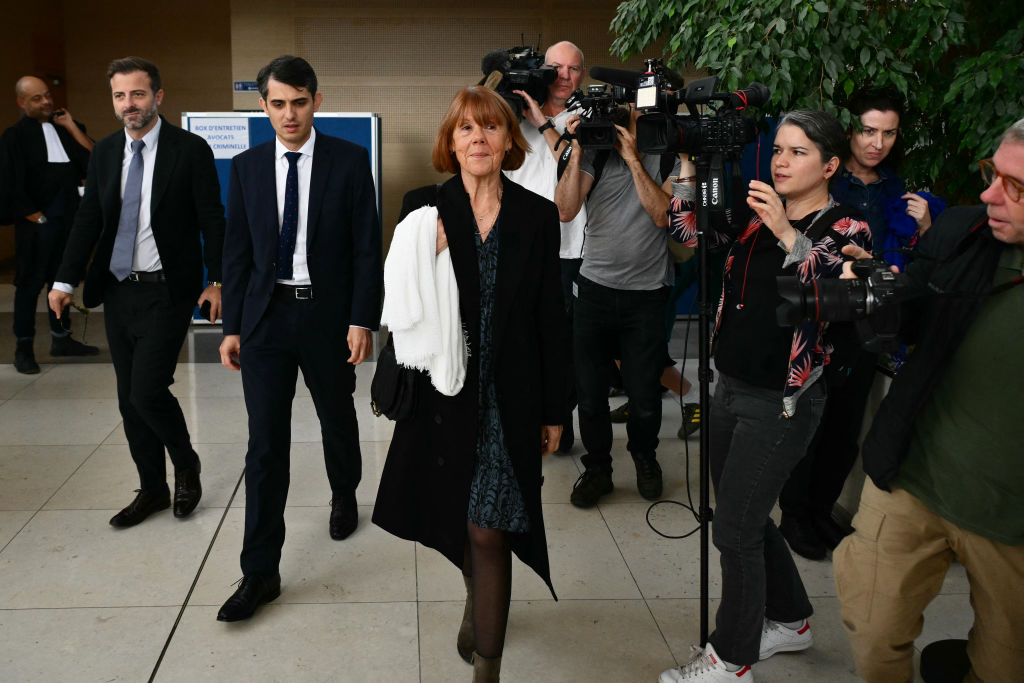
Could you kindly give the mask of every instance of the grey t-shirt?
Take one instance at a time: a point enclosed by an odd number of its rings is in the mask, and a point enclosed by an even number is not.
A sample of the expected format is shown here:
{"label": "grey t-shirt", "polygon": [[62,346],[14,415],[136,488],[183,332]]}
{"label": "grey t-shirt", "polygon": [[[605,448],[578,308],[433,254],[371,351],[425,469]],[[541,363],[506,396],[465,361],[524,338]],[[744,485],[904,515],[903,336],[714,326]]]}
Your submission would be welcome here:
{"label": "grey t-shirt", "polygon": [[[581,275],[589,280],[606,287],[625,290],[652,290],[671,285],[673,280],[672,263],[667,246],[667,232],[653,223],[640,201],[629,168],[614,149],[608,156],[598,181],[586,200],[588,223],[585,235]],[[660,169],[661,158],[656,155],[645,155],[642,164],[656,184],[661,184]],[[581,160],[581,171],[595,177],[594,162],[598,150],[586,150]],[[677,176],[680,165],[677,159],[674,172]]]}

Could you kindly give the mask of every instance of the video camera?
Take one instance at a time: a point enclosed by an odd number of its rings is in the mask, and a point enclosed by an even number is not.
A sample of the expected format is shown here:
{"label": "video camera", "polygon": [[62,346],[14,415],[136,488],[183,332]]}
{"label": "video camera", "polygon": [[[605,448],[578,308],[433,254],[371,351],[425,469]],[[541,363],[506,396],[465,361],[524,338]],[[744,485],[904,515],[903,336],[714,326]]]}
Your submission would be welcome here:
{"label": "video camera", "polygon": [[[637,120],[637,147],[644,154],[686,153],[696,156],[706,152],[721,153],[728,159],[740,159],[743,148],[757,138],[756,122],[740,113],[748,107],[765,105],[770,97],[768,88],[759,82],[752,83],[745,89],[729,93],[715,92],[719,78],[712,76],[690,82],[681,95],[678,90],[666,90],[664,85],[654,82],[648,87],[652,92],[642,97],[638,93],[638,107],[647,112]],[[715,110],[715,116],[699,113],[698,106],[721,102]],[[687,105],[688,115],[676,114],[680,102]],[[650,106],[641,106],[641,99],[650,102]]]}
{"label": "video camera", "polygon": [[617,84],[611,87],[601,84],[587,86],[586,94],[578,90],[567,102],[566,109],[580,111],[580,122],[575,132],[579,146],[583,149],[613,149],[617,133],[615,125],[628,125],[629,111],[618,105],[630,102],[635,95]]}
{"label": "video camera", "polygon": [[558,77],[555,69],[544,64],[544,56],[530,46],[518,46],[505,50],[498,50],[488,53],[482,60],[482,71],[489,82],[496,72],[501,78],[491,87],[508,102],[518,120],[522,120],[525,103],[524,99],[512,91],[520,90],[525,92],[542,106],[547,99],[548,87]]}
{"label": "video camera", "polygon": [[803,284],[798,277],[784,276],[776,277],[778,292],[783,301],[777,308],[777,321],[780,326],[791,326],[805,319],[824,321],[855,321],[862,347],[871,352],[891,351],[899,346],[897,338],[900,325],[900,308],[897,304],[908,292],[908,286],[900,276],[892,271],[886,261],[867,258],[854,261],[852,269],[859,279],[822,279]]}
{"label": "video camera", "polygon": [[647,107],[649,97],[657,105],[673,111],[679,106],[662,92],[664,84],[676,84],[681,88],[682,80],[664,68],[660,60],[647,60],[648,72],[644,73],[598,66],[590,68],[590,77],[608,83],[588,86],[586,94],[567,101],[566,108],[580,110],[580,123],[575,132],[580,147],[584,149],[612,149],[618,135],[614,125],[627,126],[629,119],[629,110],[621,105],[637,102],[640,97]]}

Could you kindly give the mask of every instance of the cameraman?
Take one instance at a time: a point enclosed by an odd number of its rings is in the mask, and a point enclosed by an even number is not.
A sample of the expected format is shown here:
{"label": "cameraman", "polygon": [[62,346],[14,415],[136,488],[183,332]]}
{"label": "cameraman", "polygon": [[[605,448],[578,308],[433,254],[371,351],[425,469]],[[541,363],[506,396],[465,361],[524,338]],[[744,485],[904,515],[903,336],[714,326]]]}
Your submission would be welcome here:
{"label": "cameraman", "polygon": [[[981,194],[982,206],[947,209],[919,243],[918,254],[899,281],[910,293],[902,307],[905,331],[917,345],[884,400],[861,449],[867,480],[853,525],[857,531],[841,543],[833,558],[843,621],[849,635],[859,674],[868,681],[913,681],[914,640],[922,632],[922,612],[939,591],[950,563],[956,559],[966,568],[975,618],[966,647],[972,669],[964,680],[1002,681],[1019,678],[1024,670],[1024,619],[1015,598],[1024,584],[1024,464],[1021,458],[1024,424],[1019,415],[1020,388],[1024,383],[1024,359],[1020,346],[1024,330],[1024,246],[1024,118],[1005,131],[994,157],[979,164],[988,188]],[[848,247],[848,256],[867,255]]]}
{"label": "cameraman", "polygon": [[[550,46],[545,53],[545,64],[555,69],[557,77],[549,86],[545,103],[541,106],[523,90],[513,91],[522,97],[526,105],[523,109],[524,118],[520,128],[530,148],[521,167],[515,170],[504,172],[511,180],[548,199],[554,199],[559,154],[562,150],[558,144],[570,114],[566,109],[566,101],[579,87],[583,76],[584,58],[582,51],[570,41],[563,41]],[[572,295],[571,286],[581,268],[584,233],[587,221],[586,211],[584,207],[574,218],[561,222],[560,258],[562,293],[567,313],[572,314]],[[573,445],[572,412],[575,402],[574,394],[569,405],[558,452],[567,453]]]}
{"label": "cameraman", "polygon": [[[666,299],[674,277],[665,232],[670,195],[660,187],[660,157],[639,154],[635,140],[636,120],[642,112],[619,109],[625,116],[616,127],[617,139],[614,150],[575,149],[554,192],[562,221],[575,218],[586,200],[588,226],[582,266],[574,287],[573,337],[581,439],[588,452],[581,458],[586,469],[575,484],[570,500],[577,507],[590,508],[612,489],[612,431],[607,399],[613,360],[620,359],[624,387],[630,397],[631,407],[627,424],[628,446],[636,467],[637,488],[644,499],[656,500],[662,493],[662,470],[655,457],[662,414],[659,381],[667,352],[663,322]],[[571,134],[577,129],[580,118],[573,116],[566,124]]]}

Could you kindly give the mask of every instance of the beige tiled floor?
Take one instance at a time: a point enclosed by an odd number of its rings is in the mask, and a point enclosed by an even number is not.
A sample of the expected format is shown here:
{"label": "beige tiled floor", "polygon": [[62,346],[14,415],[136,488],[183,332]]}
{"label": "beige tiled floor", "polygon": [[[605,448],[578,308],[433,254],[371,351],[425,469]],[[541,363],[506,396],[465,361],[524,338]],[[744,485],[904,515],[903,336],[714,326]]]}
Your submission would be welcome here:
{"label": "beige tiled floor", "polygon": [[[371,415],[366,397],[372,366],[361,366],[357,394],[365,477],[358,493],[362,523],[353,538],[338,544],[327,536],[329,491],[323,471],[318,424],[303,386],[296,400],[287,539],[282,563],[283,595],[249,622],[227,625],[214,621],[218,606],[234,589],[243,520],[244,485],[231,499],[242,470],[246,431],[239,376],[212,364],[181,364],[175,386],[204,465],[204,499],[194,515],[182,522],[163,512],[134,529],[113,530],[106,520],[130,499],[138,482],[123,439],[110,365],[48,365],[35,377],[18,376],[10,365],[0,365],[0,681],[145,681],[154,672],[156,681],[469,681],[470,671],[457,655],[453,643],[464,594],[457,570],[435,552],[389,536],[368,522],[393,426]],[[655,681],[660,671],[688,657],[689,646],[698,639],[698,539],[668,540],[653,534],[645,519],[649,505],[634,491],[623,426],[615,426],[616,490],[595,510],[583,511],[568,504],[568,493],[580,470],[578,444],[571,457],[551,456],[545,462],[544,504],[554,583],[561,601],[554,602],[540,579],[515,562],[513,600],[503,672],[506,681]],[[812,619],[817,645],[807,653],[778,656],[755,667],[758,681],[856,681],[838,613],[830,563],[797,560],[818,614]],[[920,645],[943,637],[963,637],[971,622],[965,577],[957,568],[929,611]],[[678,412],[666,399],[660,456],[666,475],[666,498],[685,501],[686,481]],[[692,529],[692,518],[679,506],[661,505],[650,514],[653,523],[670,535]],[[721,595],[716,555],[711,555],[711,597]],[[696,498],[696,440],[692,440],[691,490]]]}

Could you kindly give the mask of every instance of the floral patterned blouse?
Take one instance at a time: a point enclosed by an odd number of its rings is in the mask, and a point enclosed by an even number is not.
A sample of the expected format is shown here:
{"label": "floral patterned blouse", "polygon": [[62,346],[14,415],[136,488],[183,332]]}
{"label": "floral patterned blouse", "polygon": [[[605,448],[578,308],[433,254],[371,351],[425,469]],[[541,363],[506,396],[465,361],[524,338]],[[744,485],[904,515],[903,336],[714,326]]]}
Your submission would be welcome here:
{"label": "floral patterned blouse", "polygon": [[[838,278],[842,272],[842,265],[846,258],[838,250],[850,242],[870,252],[872,248],[870,228],[867,222],[849,217],[839,219],[814,242],[802,233],[782,264],[784,268],[795,264],[795,274],[803,283],[818,278]],[[819,378],[832,350],[823,338],[828,324],[805,319],[794,327],[783,397],[782,413],[783,417],[791,417],[795,412],[797,400],[804,390]],[[750,253],[749,242],[762,230],[769,231],[768,238],[775,239],[756,213],[750,210],[750,217],[745,228],[734,238],[721,232],[709,231],[710,245],[731,245],[724,267],[724,281],[729,282],[737,253]],[[669,210],[671,238],[688,246],[697,246],[696,214],[693,201],[673,196]],[[723,287],[712,340],[719,336],[726,293]],[[830,200],[823,213],[836,204]],[[837,243],[836,234],[843,240]]]}

